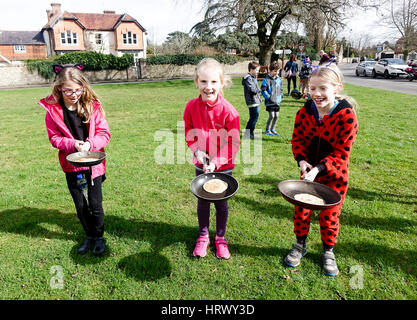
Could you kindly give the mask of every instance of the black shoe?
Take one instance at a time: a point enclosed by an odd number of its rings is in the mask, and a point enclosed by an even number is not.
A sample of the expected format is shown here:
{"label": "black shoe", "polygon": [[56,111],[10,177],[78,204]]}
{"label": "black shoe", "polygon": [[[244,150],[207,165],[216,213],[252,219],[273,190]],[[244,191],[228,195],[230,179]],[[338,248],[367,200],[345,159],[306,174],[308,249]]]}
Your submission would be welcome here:
{"label": "black shoe", "polygon": [[105,238],[101,237],[102,238],[96,238],[95,243],[94,249],[93,250],[93,254],[96,256],[100,256],[104,254],[106,248],[105,245],[106,241]]}
{"label": "black shoe", "polygon": [[90,237],[87,237],[84,242],[80,247],[77,252],[82,255],[83,254],[87,253],[92,246],[93,246],[94,242],[94,238]]}

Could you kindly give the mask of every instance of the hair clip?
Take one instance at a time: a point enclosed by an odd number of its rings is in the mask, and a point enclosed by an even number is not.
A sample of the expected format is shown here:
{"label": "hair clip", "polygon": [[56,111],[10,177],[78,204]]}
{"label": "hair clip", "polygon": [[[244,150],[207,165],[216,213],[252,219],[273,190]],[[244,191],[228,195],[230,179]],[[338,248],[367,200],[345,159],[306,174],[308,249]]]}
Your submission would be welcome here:
{"label": "hair clip", "polygon": [[85,65],[82,63],[79,63],[75,64],[63,64],[65,65],[56,64],[52,65],[53,70],[55,74],[57,74],[65,68],[67,68],[71,67],[76,68],[81,71],[83,70]]}

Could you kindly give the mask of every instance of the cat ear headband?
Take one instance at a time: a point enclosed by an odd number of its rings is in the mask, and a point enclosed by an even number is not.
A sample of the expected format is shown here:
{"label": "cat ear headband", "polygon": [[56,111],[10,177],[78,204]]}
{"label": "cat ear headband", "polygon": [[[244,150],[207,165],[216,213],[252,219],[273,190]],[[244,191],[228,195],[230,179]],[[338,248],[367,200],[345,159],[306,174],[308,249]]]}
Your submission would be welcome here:
{"label": "cat ear headband", "polygon": [[85,65],[82,63],[78,63],[76,64],[63,64],[65,65],[56,64],[52,65],[53,70],[55,74],[57,74],[65,68],[73,67],[76,68],[81,71],[83,70]]}

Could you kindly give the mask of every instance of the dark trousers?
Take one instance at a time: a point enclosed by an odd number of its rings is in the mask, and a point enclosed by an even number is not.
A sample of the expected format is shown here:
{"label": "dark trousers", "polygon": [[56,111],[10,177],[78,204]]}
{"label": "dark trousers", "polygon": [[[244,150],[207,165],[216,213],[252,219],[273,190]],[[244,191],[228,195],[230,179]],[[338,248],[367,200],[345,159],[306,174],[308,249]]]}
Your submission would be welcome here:
{"label": "dark trousers", "polygon": [[296,81],[297,77],[296,76],[292,76],[288,78],[287,79],[288,88],[287,86],[288,92],[288,94],[290,94],[291,80],[293,83],[293,89],[296,89],[297,88]]}
{"label": "dark trousers", "polygon": [[[77,214],[87,237],[95,238],[99,238],[103,237],[104,231],[104,211],[102,205],[102,183],[105,179],[105,175],[94,178],[94,186],[91,186],[91,174],[87,171],[82,172],[76,172],[66,173],[67,184],[75,205]],[[82,192],[77,185],[77,174],[81,173],[84,174],[88,183],[88,204]]]}
{"label": "dark trousers", "polygon": [[245,128],[250,130],[250,135],[253,136],[254,134],[254,130],[259,117],[259,106],[255,106],[257,107],[249,107],[249,118],[248,122]]}
{"label": "dark trousers", "polygon": [[[200,236],[207,236],[209,233],[210,209],[210,202],[202,199],[198,199],[197,209],[197,213],[199,225],[199,232]],[[226,230],[227,221],[228,217],[228,205],[227,200],[223,201],[214,202],[216,210],[216,235],[220,237],[224,237]],[[196,177],[204,172],[196,169]],[[232,171],[225,171],[226,174],[232,175]]]}

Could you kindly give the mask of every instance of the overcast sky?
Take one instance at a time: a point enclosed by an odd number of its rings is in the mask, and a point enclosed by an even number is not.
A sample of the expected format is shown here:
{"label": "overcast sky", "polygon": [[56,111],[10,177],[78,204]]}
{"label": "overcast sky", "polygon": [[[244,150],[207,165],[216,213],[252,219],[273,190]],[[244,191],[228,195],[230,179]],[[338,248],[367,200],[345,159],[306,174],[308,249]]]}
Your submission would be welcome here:
{"label": "overcast sky", "polygon": [[[46,10],[51,8],[50,4],[54,2],[61,3],[61,10],[71,12],[101,13],[105,10],[111,10],[121,14],[127,13],[136,19],[148,32],[148,38],[154,42],[161,44],[166,38],[168,33],[175,31],[189,32],[192,26],[202,20],[203,14],[201,11],[203,0],[87,0],[11,0],[2,2],[0,12],[0,30],[21,31],[32,31],[39,30],[47,23]],[[361,33],[368,33],[374,35],[372,44],[376,44],[377,42],[387,40],[387,36],[377,24],[377,18],[375,12],[360,13],[355,14],[348,26],[345,38],[352,40]]]}

